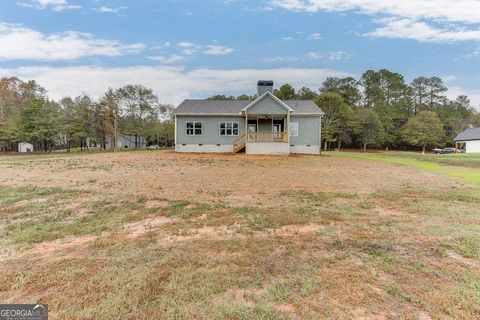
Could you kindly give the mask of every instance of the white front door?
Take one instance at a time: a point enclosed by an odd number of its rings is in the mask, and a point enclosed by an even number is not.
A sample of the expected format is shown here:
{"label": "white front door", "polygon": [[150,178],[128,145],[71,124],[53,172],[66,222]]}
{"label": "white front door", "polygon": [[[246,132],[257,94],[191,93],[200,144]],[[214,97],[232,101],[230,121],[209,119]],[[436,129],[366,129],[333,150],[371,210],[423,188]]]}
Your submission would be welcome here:
{"label": "white front door", "polygon": [[273,127],[273,137],[276,138],[280,138],[281,134],[281,124],[274,124]]}

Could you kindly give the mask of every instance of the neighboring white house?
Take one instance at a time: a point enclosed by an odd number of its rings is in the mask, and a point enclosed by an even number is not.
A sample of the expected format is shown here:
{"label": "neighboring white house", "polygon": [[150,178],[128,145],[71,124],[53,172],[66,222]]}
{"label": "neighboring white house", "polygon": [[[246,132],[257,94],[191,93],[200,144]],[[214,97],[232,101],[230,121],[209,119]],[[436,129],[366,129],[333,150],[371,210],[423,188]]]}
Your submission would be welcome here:
{"label": "neighboring white house", "polygon": [[465,147],[466,153],[480,153],[480,128],[469,128],[462,132],[454,139],[456,143],[457,147],[460,144],[465,144]]}
{"label": "neighboring white house", "polygon": [[19,143],[18,144],[18,152],[25,153],[33,152],[34,150],[33,145],[29,143],[25,142],[21,142]]}

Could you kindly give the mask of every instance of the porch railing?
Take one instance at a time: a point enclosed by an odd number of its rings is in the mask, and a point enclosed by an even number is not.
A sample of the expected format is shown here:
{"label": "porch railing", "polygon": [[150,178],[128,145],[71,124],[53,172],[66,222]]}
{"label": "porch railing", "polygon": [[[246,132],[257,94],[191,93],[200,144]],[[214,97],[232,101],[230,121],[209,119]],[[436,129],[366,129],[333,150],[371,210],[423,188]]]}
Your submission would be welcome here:
{"label": "porch railing", "polygon": [[247,142],[288,142],[288,132],[248,132],[247,135]]}

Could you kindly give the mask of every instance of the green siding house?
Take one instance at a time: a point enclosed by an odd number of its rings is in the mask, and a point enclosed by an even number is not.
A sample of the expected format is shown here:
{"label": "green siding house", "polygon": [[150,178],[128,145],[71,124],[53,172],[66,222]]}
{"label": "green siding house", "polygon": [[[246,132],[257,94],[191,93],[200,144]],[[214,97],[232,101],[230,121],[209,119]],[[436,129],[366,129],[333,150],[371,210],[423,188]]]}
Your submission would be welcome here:
{"label": "green siding house", "polygon": [[180,152],[206,152],[231,153],[245,150],[246,154],[288,154],[293,153],[320,154],[321,148],[321,121],[324,114],[320,108],[312,101],[300,100],[288,100],[282,101],[273,95],[273,81],[259,81],[257,88],[257,98],[253,100],[185,100],[175,110],[175,151]]}

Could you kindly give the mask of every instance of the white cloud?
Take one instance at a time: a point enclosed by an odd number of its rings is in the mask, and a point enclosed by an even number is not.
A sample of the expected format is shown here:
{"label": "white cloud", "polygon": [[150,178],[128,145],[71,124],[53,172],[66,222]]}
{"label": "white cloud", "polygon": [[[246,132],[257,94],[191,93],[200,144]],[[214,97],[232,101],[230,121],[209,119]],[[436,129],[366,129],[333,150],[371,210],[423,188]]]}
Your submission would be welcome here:
{"label": "white cloud", "polygon": [[24,80],[33,79],[46,88],[52,98],[59,99],[67,95],[77,95],[84,92],[96,98],[100,97],[108,87],[119,87],[130,83],[141,84],[154,89],[160,100],[165,103],[178,104],[184,99],[195,97],[205,97],[215,94],[227,94],[254,93],[257,79],[273,79],[277,85],[289,83],[297,87],[307,86],[313,88],[319,88],[326,77],[338,76],[339,77],[348,76],[349,74],[339,71],[324,69],[280,68],[276,69],[236,69],[232,70],[212,69],[198,69],[187,71],[182,68],[162,66],[153,67],[149,66],[136,66],[121,68],[104,68],[96,66],[81,66],[79,67],[24,67],[13,69],[0,69],[0,77],[7,76],[17,76]]}
{"label": "white cloud", "polygon": [[234,51],[234,49],[222,46],[216,45],[208,45],[204,51],[203,52],[204,54],[211,55],[225,55],[230,53]]}
{"label": "white cloud", "polygon": [[444,75],[440,77],[445,83],[451,82],[457,80],[457,77],[454,75]]}
{"label": "white cloud", "polygon": [[322,55],[314,52],[311,52],[307,53],[304,57],[308,60],[317,60],[322,58]]}
{"label": "white cloud", "polygon": [[299,62],[317,60],[331,61],[346,60],[350,59],[351,55],[342,51],[331,51],[324,54],[315,52],[309,52],[305,54],[298,56],[277,56],[269,58],[264,59],[263,61],[268,63],[283,62]]}
{"label": "white cloud", "polygon": [[181,55],[175,54],[171,54],[173,55],[165,56],[147,56],[148,59],[153,60],[159,62],[163,64],[173,64],[177,63],[184,62],[188,59],[187,58]]}
{"label": "white cloud", "polygon": [[234,49],[219,45],[207,45],[197,44],[187,41],[177,43],[177,47],[181,49],[180,50],[179,54],[183,56],[192,56],[199,52],[200,52],[206,55],[225,55],[230,53],[234,51]]}
{"label": "white cloud", "polygon": [[271,0],[272,6],[294,11],[307,12],[335,12],[352,11],[376,17],[378,23],[382,25],[372,32],[366,34],[375,37],[400,38],[420,41],[437,42],[472,41],[480,40],[480,0],[410,0],[406,1],[392,0],[345,0],[341,1],[329,0]]}
{"label": "white cloud", "polygon": [[187,56],[191,56],[197,53],[197,50],[195,49],[184,49],[180,51],[181,54]]}
{"label": "white cloud", "polygon": [[0,60],[40,60],[44,61],[65,60],[72,60],[88,56],[118,56],[128,54],[134,54],[139,52],[145,48],[145,44],[139,43],[125,45],[117,41],[97,38],[90,34],[71,31],[60,33],[48,34],[44,34],[35,30],[19,25],[0,23]]}
{"label": "white cloud", "polygon": [[307,39],[312,40],[318,40],[322,39],[322,37],[320,33],[314,33],[310,35],[307,38]]}
{"label": "white cloud", "polygon": [[475,58],[480,58],[480,45],[479,47],[475,49],[470,53],[463,55],[464,58],[470,58],[468,59]]}
{"label": "white cloud", "polygon": [[128,9],[128,7],[126,6],[119,6],[115,8],[112,7],[102,6],[98,8],[94,8],[95,11],[99,13],[114,13],[118,14],[120,11]]}
{"label": "white cloud", "polygon": [[338,12],[352,10],[358,11],[365,14],[385,14],[400,17],[405,17],[413,19],[429,19],[441,21],[475,23],[480,23],[480,1],[476,0],[410,0],[406,1],[392,0],[344,0],[340,1],[332,0],[272,0],[271,3],[276,6],[295,11],[313,12],[324,11],[336,11]]}
{"label": "white cloud", "polygon": [[67,0],[32,0],[29,2],[19,2],[18,5],[25,7],[38,9],[40,10],[44,10],[48,8],[58,12],[64,10],[81,9],[81,6],[77,5],[73,5],[68,3]]}
{"label": "white cloud", "polygon": [[185,42],[179,42],[177,45],[178,47],[183,48],[188,48],[195,47],[195,44],[192,43],[187,41],[183,41]]}
{"label": "white cloud", "polygon": [[328,60],[336,60],[334,61],[343,60],[349,60],[351,56],[350,54],[342,51],[330,51],[332,52],[328,52],[326,56]]}
{"label": "white cloud", "polygon": [[286,37],[282,37],[281,40],[284,41],[291,41],[295,39],[293,37],[285,36]]}
{"label": "white cloud", "polygon": [[417,40],[423,42],[445,42],[470,41],[480,40],[480,30],[470,30],[463,28],[456,28],[450,27],[450,29],[440,28],[435,28],[424,22],[416,21],[406,18],[397,19],[393,18],[385,18],[378,21],[384,25],[378,28],[375,31],[365,34],[369,36],[376,37],[396,38]]}

